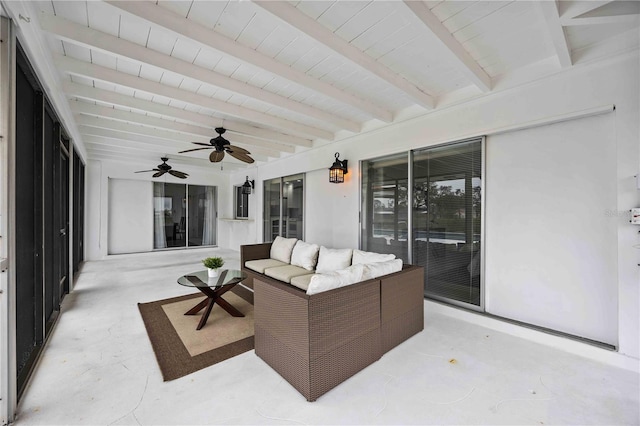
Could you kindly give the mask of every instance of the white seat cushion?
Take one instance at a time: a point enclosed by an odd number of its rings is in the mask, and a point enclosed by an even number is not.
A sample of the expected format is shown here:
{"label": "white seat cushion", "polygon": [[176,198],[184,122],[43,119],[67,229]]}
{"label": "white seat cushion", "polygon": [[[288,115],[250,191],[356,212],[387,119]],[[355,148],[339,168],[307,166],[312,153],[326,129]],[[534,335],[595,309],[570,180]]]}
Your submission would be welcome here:
{"label": "white seat cushion", "polygon": [[283,282],[290,283],[292,278],[303,275],[308,275],[309,271],[303,268],[297,266],[289,265],[280,266],[269,268],[264,271],[264,274],[268,276]]}
{"label": "white seat cushion", "polygon": [[349,267],[351,265],[352,249],[331,249],[321,246],[319,253],[318,262],[316,268],[316,273],[329,273]]}
{"label": "white seat cushion", "polygon": [[310,295],[353,284],[358,282],[363,281],[364,269],[364,265],[358,264],[347,268],[324,274],[316,274],[311,277],[306,293]]}
{"label": "white seat cushion", "polygon": [[291,256],[293,249],[295,245],[298,240],[295,238],[285,238],[277,236],[273,242],[271,247],[270,254],[270,258],[278,260],[283,262],[289,264],[291,260]]}
{"label": "white seat cushion", "polygon": [[372,252],[368,252],[355,249],[353,249],[352,264],[366,264],[393,260],[397,257],[393,254],[384,254]]}
{"label": "white seat cushion", "polygon": [[315,269],[318,257],[319,250],[319,246],[316,244],[311,244],[298,240],[293,249],[291,257],[291,264],[297,266],[307,269],[309,272]]}
{"label": "white seat cushion", "polygon": [[366,264],[363,265],[364,267],[363,279],[365,280],[375,278],[402,270],[402,266],[403,264],[402,259],[397,259],[384,262],[378,262]]}
{"label": "white seat cushion", "polygon": [[315,274],[306,274],[308,275],[297,276],[292,278],[290,284],[296,287],[306,291],[308,288],[311,279]]}
{"label": "white seat cushion", "polygon": [[264,274],[265,269],[280,266],[284,266],[288,264],[278,260],[272,259],[260,259],[258,260],[251,260],[245,262],[245,267],[259,273]]}

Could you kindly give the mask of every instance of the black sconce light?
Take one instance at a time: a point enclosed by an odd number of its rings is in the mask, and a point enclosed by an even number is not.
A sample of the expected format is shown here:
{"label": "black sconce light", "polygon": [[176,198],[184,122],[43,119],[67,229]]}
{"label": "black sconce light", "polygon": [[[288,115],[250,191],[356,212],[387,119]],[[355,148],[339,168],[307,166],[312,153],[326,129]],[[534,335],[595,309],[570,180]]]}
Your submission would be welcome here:
{"label": "black sconce light", "polygon": [[340,160],[338,151],[334,154],[336,159],[335,161],[329,170],[330,172],[329,181],[332,183],[344,183],[344,175],[348,173],[347,164],[348,160]]}
{"label": "black sconce light", "polygon": [[245,183],[242,186],[242,194],[246,194],[248,195],[252,193],[252,189],[254,188],[255,181],[253,180],[249,181],[247,175]]}

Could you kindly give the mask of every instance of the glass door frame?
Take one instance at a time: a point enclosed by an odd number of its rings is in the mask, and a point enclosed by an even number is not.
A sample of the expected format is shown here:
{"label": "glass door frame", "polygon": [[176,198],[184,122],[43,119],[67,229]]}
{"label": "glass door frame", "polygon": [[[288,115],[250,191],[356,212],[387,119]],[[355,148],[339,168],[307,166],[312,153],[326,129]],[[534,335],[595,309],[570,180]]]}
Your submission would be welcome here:
{"label": "glass door frame", "polygon": [[[486,171],[486,136],[479,136],[438,144],[426,146],[421,148],[413,149],[407,151],[407,176],[408,180],[407,191],[407,240],[407,246],[409,263],[413,264],[414,260],[413,209],[414,187],[414,171],[413,164],[415,152],[436,148],[441,148],[468,142],[479,141],[481,145],[481,177],[480,188],[482,196],[480,210],[481,217],[480,224],[480,233],[481,237],[480,246],[480,305],[475,305],[434,295],[427,299],[437,301],[475,311],[485,312],[485,254],[485,215],[486,193],[485,181]],[[359,208],[359,223],[360,229],[358,235],[358,246],[362,250],[363,242],[362,232],[363,226],[362,222],[367,220],[363,215],[362,201],[363,199],[363,176],[361,172],[358,190]],[[362,159],[359,162],[360,171],[364,170],[364,162],[379,159],[399,154],[397,153],[390,153],[385,155]]]}
{"label": "glass door frame", "polygon": [[[303,211],[303,223],[300,240],[304,240],[306,231],[306,183],[306,173],[296,173],[296,174],[262,180],[263,195],[262,205],[263,213],[262,211],[263,221],[262,238],[263,242],[267,242],[265,238],[266,232],[265,207],[265,201],[266,193],[265,189],[266,185],[277,181],[279,184],[279,201],[278,236],[282,236],[283,232],[287,230],[283,226],[285,213],[283,199],[284,201],[284,184],[287,179],[299,176],[302,182],[302,200],[301,200]],[[276,238],[272,238],[269,242],[273,241]]]}

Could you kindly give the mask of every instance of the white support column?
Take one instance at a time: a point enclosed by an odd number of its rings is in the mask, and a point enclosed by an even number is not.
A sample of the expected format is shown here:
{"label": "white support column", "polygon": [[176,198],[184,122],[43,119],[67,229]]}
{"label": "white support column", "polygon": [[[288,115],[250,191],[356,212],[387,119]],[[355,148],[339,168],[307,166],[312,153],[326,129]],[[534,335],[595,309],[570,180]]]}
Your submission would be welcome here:
{"label": "white support column", "polygon": [[12,201],[15,193],[14,149],[15,145],[15,112],[13,106],[15,102],[15,36],[11,20],[0,16],[0,85],[0,423],[7,424],[13,421],[17,405],[17,381],[15,347],[16,343],[16,324],[15,239],[14,229],[15,221],[15,212]]}

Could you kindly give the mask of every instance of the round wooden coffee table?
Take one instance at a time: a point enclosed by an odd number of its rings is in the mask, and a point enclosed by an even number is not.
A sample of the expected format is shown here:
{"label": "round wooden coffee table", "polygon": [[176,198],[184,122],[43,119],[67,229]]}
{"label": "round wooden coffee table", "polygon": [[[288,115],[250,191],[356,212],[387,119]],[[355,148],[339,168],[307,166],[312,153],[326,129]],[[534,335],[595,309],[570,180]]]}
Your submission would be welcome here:
{"label": "round wooden coffee table", "polygon": [[216,303],[232,316],[237,317],[244,317],[243,314],[221,297],[221,296],[243,280],[247,278],[246,274],[239,270],[225,269],[220,269],[218,277],[213,278],[209,278],[207,270],[193,272],[179,277],[177,281],[179,285],[198,288],[207,298],[202,301],[184,314],[187,315],[194,315],[206,308],[196,329],[199,330],[205,325],[213,307]]}

